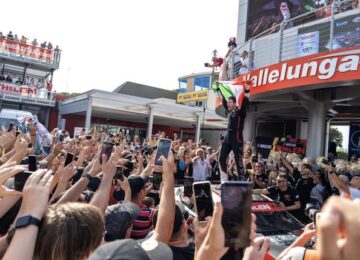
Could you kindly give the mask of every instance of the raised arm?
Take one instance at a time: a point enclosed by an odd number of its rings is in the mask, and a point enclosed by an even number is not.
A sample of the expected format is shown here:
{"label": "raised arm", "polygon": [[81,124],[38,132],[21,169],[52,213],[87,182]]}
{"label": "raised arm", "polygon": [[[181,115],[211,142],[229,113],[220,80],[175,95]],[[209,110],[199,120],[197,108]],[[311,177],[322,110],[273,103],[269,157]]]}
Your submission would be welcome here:
{"label": "raised arm", "polygon": [[326,171],[328,175],[328,177],[330,181],[339,191],[340,192],[342,191],[348,194],[350,194],[350,191],[349,186],[336,175],[335,171],[332,166],[326,164],[322,164],[323,167]]}
{"label": "raised arm", "polygon": [[171,152],[167,160],[163,157],[160,157],[160,159],[163,163],[163,183],[164,183],[161,195],[159,207],[158,212],[158,218],[157,223],[155,230],[155,239],[160,242],[167,243],[170,241],[172,233],[174,223],[175,213],[175,197],[174,188],[175,184],[173,171],[174,167],[174,157]]}

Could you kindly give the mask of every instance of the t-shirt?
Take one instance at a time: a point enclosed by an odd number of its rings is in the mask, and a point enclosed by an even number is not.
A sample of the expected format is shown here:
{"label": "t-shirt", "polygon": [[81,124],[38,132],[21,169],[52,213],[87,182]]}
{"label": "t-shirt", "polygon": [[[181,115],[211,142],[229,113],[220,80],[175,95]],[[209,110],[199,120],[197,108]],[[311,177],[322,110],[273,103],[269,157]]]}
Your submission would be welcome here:
{"label": "t-shirt", "polygon": [[192,243],[188,243],[190,244],[186,247],[176,247],[170,246],[171,249],[173,253],[173,260],[192,260],[194,259],[195,251],[195,245]]}
{"label": "t-shirt", "polygon": [[[360,190],[353,188],[349,187],[350,191],[350,198],[353,199],[360,199]],[[342,197],[345,197],[345,193],[343,191],[341,194]]]}
{"label": "t-shirt", "polygon": [[294,205],[296,201],[299,201],[299,196],[297,192],[294,188],[290,187],[288,187],[286,191],[281,191],[277,186],[273,186],[266,189],[270,193],[270,197],[274,200],[284,203],[284,204],[286,207]]}
{"label": "t-shirt", "polygon": [[133,221],[133,226],[131,234],[131,238],[136,239],[141,239],[145,238],[148,234],[150,232],[153,230],[152,222],[155,211],[155,209],[149,208],[148,208],[144,205],[137,205],[140,207],[140,211],[138,216],[134,222]]}
{"label": "t-shirt", "polygon": [[301,206],[303,209],[305,208],[307,203],[309,203],[310,199],[311,192],[313,188],[315,185],[313,179],[311,178],[306,179],[300,178],[297,183],[295,187],[299,195]]}
{"label": "t-shirt", "polygon": [[193,164],[193,177],[194,181],[204,181],[207,179],[209,171],[209,167],[207,161],[205,160],[197,159]]}

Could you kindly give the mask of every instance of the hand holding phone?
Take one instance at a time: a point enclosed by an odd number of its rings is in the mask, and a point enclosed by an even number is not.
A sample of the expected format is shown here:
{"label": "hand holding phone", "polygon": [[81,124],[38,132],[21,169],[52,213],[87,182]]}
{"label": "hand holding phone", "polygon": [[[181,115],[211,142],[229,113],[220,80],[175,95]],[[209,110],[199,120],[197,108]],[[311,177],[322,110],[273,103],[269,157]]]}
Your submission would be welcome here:
{"label": "hand holding phone", "polygon": [[199,221],[205,221],[206,217],[211,216],[212,216],[214,208],[213,203],[211,188],[211,186],[210,182],[206,181],[207,182],[202,182],[194,183],[193,186],[193,192],[195,196],[195,202]]}
{"label": "hand holding phone", "polygon": [[162,173],[160,172],[155,172],[154,170],[153,175],[153,189],[156,190],[160,190],[160,188],[162,181]]}
{"label": "hand holding phone", "polygon": [[221,201],[224,209],[222,219],[222,223],[225,233],[225,246],[235,248],[247,248],[250,244],[250,238],[251,226],[252,188],[252,182],[223,182],[221,190]]}
{"label": "hand holding phone", "polygon": [[65,166],[65,167],[71,163],[72,163],[72,162],[74,158],[73,154],[71,153],[67,153],[67,154],[64,166]]}
{"label": "hand holding phone", "polygon": [[164,156],[165,159],[167,159],[169,155],[172,145],[172,141],[169,139],[160,139],[159,144],[157,148],[157,150],[155,160],[155,166],[162,166],[162,162],[159,160],[161,156]]}

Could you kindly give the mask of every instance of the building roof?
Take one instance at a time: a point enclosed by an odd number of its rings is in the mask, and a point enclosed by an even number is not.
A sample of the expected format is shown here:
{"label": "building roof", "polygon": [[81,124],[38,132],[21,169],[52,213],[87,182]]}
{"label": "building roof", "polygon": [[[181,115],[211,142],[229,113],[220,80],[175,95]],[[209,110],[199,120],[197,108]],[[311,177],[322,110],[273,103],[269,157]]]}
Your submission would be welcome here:
{"label": "building roof", "polygon": [[150,86],[132,82],[128,81],[127,81],[121,85],[114,90],[113,92],[121,94],[129,95],[133,96],[146,98],[151,99],[162,98],[166,98],[176,100],[178,94],[174,91],[172,91],[155,87]]}

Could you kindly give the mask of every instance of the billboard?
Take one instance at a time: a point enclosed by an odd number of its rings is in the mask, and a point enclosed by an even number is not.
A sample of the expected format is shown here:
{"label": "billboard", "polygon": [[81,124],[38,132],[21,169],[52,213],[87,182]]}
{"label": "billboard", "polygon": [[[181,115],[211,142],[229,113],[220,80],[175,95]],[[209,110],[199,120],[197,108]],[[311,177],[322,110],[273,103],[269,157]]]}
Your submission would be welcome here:
{"label": "billboard", "polygon": [[360,158],[360,124],[351,124],[350,126],[349,141],[348,154],[350,159],[353,154],[358,155]]}
{"label": "billboard", "polygon": [[[331,15],[331,10],[330,6],[333,2],[333,0],[285,0],[251,0],[249,3],[249,8],[247,26],[247,39],[251,38],[273,27],[275,29],[268,32],[271,33],[276,32],[275,26],[293,18],[308,12],[312,12],[312,13],[307,16],[303,17],[297,21],[290,22],[285,26],[288,28],[314,20],[323,18]],[[354,0],[339,4],[335,7],[335,13],[339,13],[354,9],[359,8],[359,4],[358,0]],[[312,11],[318,10],[315,12]]]}
{"label": "billboard", "polygon": [[[302,28],[299,28],[298,33],[298,40],[297,53],[298,57],[305,56],[307,55],[330,50],[331,49],[330,38],[330,22],[326,22],[324,23],[315,25]],[[347,48],[356,46],[360,46],[360,14],[356,14],[339,19],[335,20],[334,25],[334,34],[333,38],[332,47],[334,50],[342,48]]]}
{"label": "billboard", "polygon": [[195,91],[186,93],[182,93],[177,95],[177,103],[183,103],[187,102],[196,101],[207,100],[208,98],[208,90],[203,90],[199,91]]}

